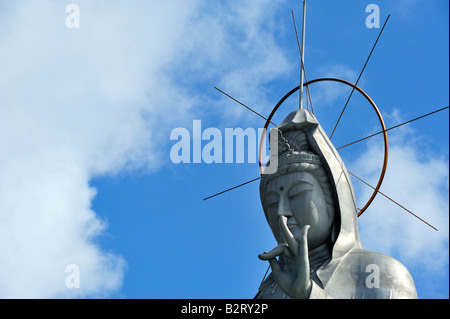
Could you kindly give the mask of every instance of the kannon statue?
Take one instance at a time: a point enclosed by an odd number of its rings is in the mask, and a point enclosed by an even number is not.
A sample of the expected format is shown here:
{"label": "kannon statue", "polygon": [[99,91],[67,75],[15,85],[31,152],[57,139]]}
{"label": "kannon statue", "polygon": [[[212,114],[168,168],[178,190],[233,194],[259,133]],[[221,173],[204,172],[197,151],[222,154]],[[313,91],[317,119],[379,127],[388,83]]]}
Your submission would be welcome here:
{"label": "kannon statue", "polygon": [[353,187],[343,161],[314,116],[308,110],[300,109],[291,113],[271,134],[278,134],[278,167],[275,173],[262,175],[260,186],[261,201],[266,218],[279,246],[258,256],[269,263],[272,271],[262,283],[255,298],[260,299],[290,299],[369,299],[417,298],[415,284],[408,270],[398,261],[388,256],[363,249],[360,241],[357,218],[357,208]]}

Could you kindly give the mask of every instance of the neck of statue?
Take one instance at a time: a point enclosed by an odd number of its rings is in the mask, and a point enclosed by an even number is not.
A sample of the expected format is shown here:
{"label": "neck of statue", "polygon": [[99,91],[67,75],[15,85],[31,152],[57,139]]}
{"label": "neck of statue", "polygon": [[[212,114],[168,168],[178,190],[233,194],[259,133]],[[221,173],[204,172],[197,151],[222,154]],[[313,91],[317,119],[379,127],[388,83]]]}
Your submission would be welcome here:
{"label": "neck of statue", "polygon": [[314,265],[319,263],[321,264],[325,262],[326,260],[330,259],[332,255],[332,251],[328,243],[325,243],[319,246],[308,252],[310,265]]}

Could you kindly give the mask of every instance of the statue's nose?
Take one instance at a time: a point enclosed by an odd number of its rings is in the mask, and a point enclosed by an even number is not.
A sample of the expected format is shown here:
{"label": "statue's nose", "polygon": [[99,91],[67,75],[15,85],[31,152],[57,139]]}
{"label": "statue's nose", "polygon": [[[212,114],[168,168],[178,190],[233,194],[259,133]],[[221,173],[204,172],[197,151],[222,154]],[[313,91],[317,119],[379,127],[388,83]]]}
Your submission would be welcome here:
{"label": "statue's nose", "polygon": [[278,210],[278,215],[279,217],[284,216],[288,218],[293,216],[293,214],[292,210],[288,209],[285,208],[280,205],[279,209]]}

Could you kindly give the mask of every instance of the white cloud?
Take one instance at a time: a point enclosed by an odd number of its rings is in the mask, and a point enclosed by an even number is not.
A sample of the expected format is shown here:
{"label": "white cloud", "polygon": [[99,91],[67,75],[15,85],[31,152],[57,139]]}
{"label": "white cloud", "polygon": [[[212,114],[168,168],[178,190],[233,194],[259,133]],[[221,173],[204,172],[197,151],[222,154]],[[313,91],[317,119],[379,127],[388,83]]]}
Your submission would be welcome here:
{"label": "white cloud", "polygon": [[[273,20],[273,10],[256,10],[261,4],[258,0],[227,6],[231,13],[226,13],[221,4],[182,0],[166,2],[156,1],[117,2],[103,1],[76,1],[80,8],[80,29],[66,29],[65,5],[57,1],[25,1],[0,4],[1,25],[0,46],[0,297],[34,298],[107,296],[121,289],[127,263],[118,253],[106,251],[95,243],[97,237],[106,231],[107,224],[91,208],[91,203],[97,191],[88,185],[92,177],[104,174],[112,174],[127,168],[146,167],[154,170],[170,160],[165,148],[171,128],[190,121],[202,112],[193,110],[205,106],[204,96],[193,93],[193,88],[206,79],[214,79],[228,89],[236,70],[233,52],[233,40],[242,45],[238,50],[254,55],[239,75],[241,83],[246,84],[249,92],[255,92],[264,81],[272,79],[288,69],[265,23]],[[80,268],[80,289],[66,289],[67,264],[77,264]],[[231,35],[241,29],[247,42],[243,44]]]}
{"label": "white cloud", "polygon": [[[267,101],[268,90],[267,83],[292,71],[295,66],[295,62],[288,61],[281,47],[277,43],[274,34],[280,28],[277,13],[285,1],[253,0],[240,1],[238,5],[232,2],[222,4],[206,2],[204,10],[208,15],[194,21],[187,27],[188,33],[193,35],[183,43],[190,68],[195,76],[205,76],[211,79],[211,86],[216,86],[249,106],[263,113],[271,110],[273,101]],[[221,115],[226,117],[224,121],[229,125],[237,119],[260,120],[247,110],[233,102],[228,98],[221,96],[219,92],[214,92],[214,100],[218,96],[221,100],[216,108],[223,110]],[[289,12],[286,12],[286,18],[290,17]]]}
{"label": "white cloud", "polygon": [[[448,213],[449,209],[448,188],[449,169],[448,156],[437,154],[427,145],[426,140],[409,127],[403,127],[390,132],[389,162],[385,179],[381,188],[382,192],[420,217],[439,230],[434,230],[379,194],[371,206],[359,219],[362,240],[365,248],[393,256],[405,263],[430,271],[443,268],[448,262],[448,244],[449,224]],[[383,150],[382,145],[371,141],[366,152],[352,164],[354,172],[373,186],[377,183],[381,168]],[[371,195],[373,191],[355,180],[354,185],[361,203]]]}

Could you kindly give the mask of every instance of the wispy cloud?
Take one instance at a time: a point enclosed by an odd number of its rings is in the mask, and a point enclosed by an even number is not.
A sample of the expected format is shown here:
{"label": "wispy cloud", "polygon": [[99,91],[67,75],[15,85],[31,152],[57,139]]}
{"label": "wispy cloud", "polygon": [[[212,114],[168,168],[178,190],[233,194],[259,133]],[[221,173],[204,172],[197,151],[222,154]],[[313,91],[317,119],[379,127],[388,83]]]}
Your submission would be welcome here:
{"label": "wispy cloud", "polygon": [[[277,13],[285,1],[276,2],[265,0],[258,1],[248,0],[236,4],[231,2],[221,3],[204,2],[202,8],[203,15],[199,19],[195,19],[186,27],[190,36],[183,42],[184,54],[182,58],[184,69],[188,69],[194,83],[198,83],[199,79],[209,79],[211,83],[248,105],[253,106],[260,111],[270,111],[273,101],[267,102],[268,91],[267,84],[293,70],[295,66],[294,62],[288,60],[282,48],[278,45],[275,35],[279,27],[277,26],[279,17]],[[235,103],[219,95],[219,102],[215,97],[212,102],[209,97],[203,97],[204,103],[213,103],[228,124],[239,119],[254,119],[253,115],[241,107],[229,107]]]}
{"label": "wispy cloud", "polygon": [[[127,168],[146,167],[152,170],[164,165],[168,157],[165,151],[169,130],[201,113],[197,110],[205,105],[203,93],[195,94],[192,89],[213,78],[230,90],[236,78],[252,92],[257,91],[261,84],[287,70],[283,55],[270,40],[274,36],[265,27],[266,21],[273,21],[270,10],[258,11],[259,1],[252,1],[226,6],[230,11],[221,10],[224,4],[213,4],[196,1],[138,1],[133,3],[102,1],[80,1],[81,29],[67,29],[65,6],[57,1],[29,1],[1,3],[2,21],[0,41],[0,180],[0,296],[25,298],[107,296],[120,290],[127,265],[120,252],[106,251],[96,244],[96,239],[107,231],[107,221],[101,219],[90,207],[97,191],[88,185],[93,176],[113,174]],[[67,264],[77,264],[80,268],[80,289],[67,289],[65,284]],[[242,58],[234,62],[233,47],[238,42],[240,46],[237,50],[253,55],[242,70],[223,67],[227,63],[242,64]],[[242,31],[245,41],[229,42],[237,31]],[[280,66],[269,62],[277,60]]]}

